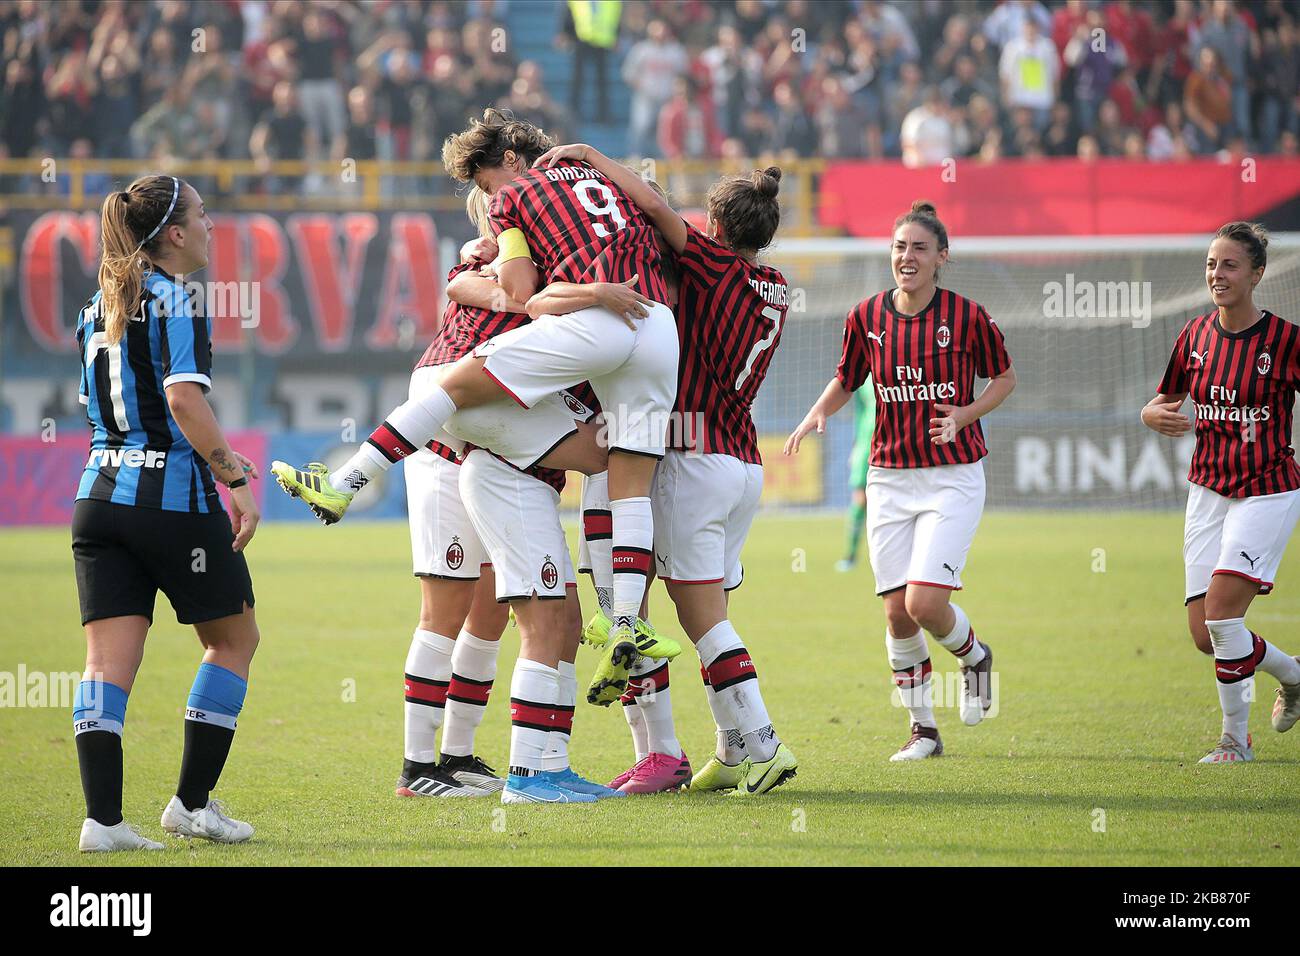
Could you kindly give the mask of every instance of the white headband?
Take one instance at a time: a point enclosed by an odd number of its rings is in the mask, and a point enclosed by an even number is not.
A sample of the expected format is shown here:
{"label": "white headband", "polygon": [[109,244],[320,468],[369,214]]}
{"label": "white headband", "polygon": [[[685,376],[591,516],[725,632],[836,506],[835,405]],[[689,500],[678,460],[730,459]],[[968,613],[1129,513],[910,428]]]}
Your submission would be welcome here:
{"label": "white headband", "polygon": [[173,185],[173,193],[170,204],[164,217],[145,239],[141,241],[139,248],[143,248],[159,231],[166,223],[170,217],[176,206],[179,194],[179,182],[177,178],[172,175]]}

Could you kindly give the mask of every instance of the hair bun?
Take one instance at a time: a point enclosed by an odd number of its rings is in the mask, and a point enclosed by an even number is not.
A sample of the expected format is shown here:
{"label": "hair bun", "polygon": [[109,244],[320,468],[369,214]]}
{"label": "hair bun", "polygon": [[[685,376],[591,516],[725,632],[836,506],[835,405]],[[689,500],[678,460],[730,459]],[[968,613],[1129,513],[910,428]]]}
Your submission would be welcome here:
{"label": "hair bun", "polygon": [[773,198],[777,196],[782,175],[781,169],[776,166],[770,166],[762,170],[755,170],[752,176],[753,186],[766,198]]}
{"label": "hair bun", "polygon": [[919,214],[926,214],[937,217],[937,210],[933,203],[925,200],[917,200],[912,203],[911,212]]}

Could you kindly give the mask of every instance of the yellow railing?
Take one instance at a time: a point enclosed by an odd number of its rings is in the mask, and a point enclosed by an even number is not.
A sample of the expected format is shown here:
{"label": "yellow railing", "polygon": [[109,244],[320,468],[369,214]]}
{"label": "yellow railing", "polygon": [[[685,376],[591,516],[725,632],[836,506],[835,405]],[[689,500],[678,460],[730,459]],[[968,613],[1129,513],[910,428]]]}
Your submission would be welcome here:
{"label": "yellow railing", "polygon": [[[447,177],[441,163],[377,161],[277,161],[265,166],[253,160],[177,160],[160,169],[145,160],[50,159],[0,159],[0,210],[97,210],[107,190],[120,187],[139,175],[160,172],[189,178],[204,191],[209,211],[382,210],[464,211],[461,186]],[[655,179],[668,190],[675,207],[701,208],[707,188],[722,174],[740,174],[773,163],[768,157],[754,160],[632,160],[629,166]],[[824,161],[813,159],[777,161],[783,170],[782,197],[785,208],[783,233],[793,236],[821,235],[816,225],[816,192]]]}

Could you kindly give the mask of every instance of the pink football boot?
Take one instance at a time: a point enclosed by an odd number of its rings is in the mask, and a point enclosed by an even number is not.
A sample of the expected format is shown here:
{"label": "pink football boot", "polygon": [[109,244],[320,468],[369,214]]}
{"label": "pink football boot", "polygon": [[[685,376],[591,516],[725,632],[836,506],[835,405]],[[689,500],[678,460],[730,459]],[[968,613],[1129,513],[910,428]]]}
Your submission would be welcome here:
{"label": "pink football boot", "polygon": [[610,784],[626,794],[646,794],[677,790],[684,784],[688,784],[692,776],[692,772],[689,761],[684,753],[679,757],[674,757],[661,753],[652,753],[632,767],[629,772],[619,779],[621,783]]}

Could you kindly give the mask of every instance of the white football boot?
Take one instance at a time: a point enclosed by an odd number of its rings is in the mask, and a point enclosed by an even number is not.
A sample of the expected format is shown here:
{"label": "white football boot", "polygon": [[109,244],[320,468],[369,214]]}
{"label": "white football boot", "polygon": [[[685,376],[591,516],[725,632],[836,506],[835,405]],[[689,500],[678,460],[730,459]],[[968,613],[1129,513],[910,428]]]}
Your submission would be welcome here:
{"label": "white football boot", "polygon": [[187,810],[178,796],[174,795],[162,813],[161,825],[164,830],[172,835],[189,838],[194,837],[222,843],[238,843],[248,841],[254,835],[254,828],[246,822],[231,819],[225,814],[223,805],[218,800],[210,800],[206,806],[195,811]]}
{"label": "white football boot", "polygon": [[890,757],[891,762],[912,761],[943,755],[943,746],[937,728],[925,727],[914,722],[911,726],[911,736],[901,749]]}
{"label": "white football boot", "polygon": [[[1277,690],[1277,694],[1271,716],[1271,723],[1276,732],[1283,733],[1290,729],[1300,718],[1300,683],[1294,684],[1281,684]],[[1300,658],[1296,658],[1299,663]]]}
{"label": "white football boot", "polygon": [[106,826],[91,818],[86,818],[82,825],[79,842],[79,851],[84,852],[109,852],[135,850],[164,850],[163,844],[143,837],[135,826],[123,821],[114,826]]}
{"label": "white football boot", "polygon": [[1251,735],[1247,734],[1247,739],[1244,746],[1233,737],[1225,732],[1216,747],[1197,762],[1203,764],[1219,764],[1237,762],[1253,761],[1253,751]]}

